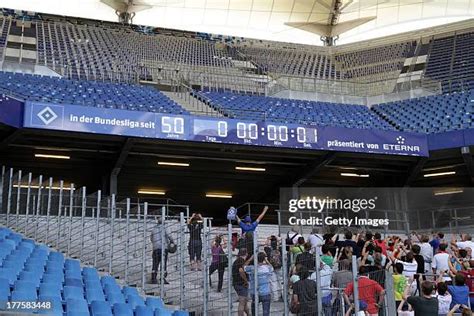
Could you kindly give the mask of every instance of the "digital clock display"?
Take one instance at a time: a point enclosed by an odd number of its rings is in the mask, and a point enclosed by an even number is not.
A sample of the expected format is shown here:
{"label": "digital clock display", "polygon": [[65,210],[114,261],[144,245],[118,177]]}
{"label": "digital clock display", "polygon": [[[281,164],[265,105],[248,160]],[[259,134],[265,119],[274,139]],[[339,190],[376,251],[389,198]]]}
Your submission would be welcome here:
{"label": "digital clock display", "polygon": [[273,146],[292,147],[301,147],[305,144],[309,145],[318,143],[318,133],[316,128],[304,127],[293,124],[284,125],[280,124],[274,124],[263,122],[253,122],[231,119],[226,120],[218,119],[206,119],[194,118],[191,123],[193,140],[201,141],[214,142],[236,143]]}

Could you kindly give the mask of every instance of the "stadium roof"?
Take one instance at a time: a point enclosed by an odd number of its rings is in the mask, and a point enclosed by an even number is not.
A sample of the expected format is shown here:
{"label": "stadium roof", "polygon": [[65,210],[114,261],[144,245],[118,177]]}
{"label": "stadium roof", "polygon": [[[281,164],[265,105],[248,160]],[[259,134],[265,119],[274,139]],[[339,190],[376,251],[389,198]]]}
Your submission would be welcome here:
{"label": "stadium roof", "polygon": [[469,19],[474,17],[474,3],[470,0],[102,0],[2,0],[2,6],[9,8],[54,14],[112,21],[117,21],[116,11],[103,2],[114,3],[132,2],[140,9],[132,23],[169,28],[287,42],[321,45],[320,36],[314,33],[320,32],[323,25],[344,25],[343,30],[350,29],[339,36],[338,44],[345,44]]}

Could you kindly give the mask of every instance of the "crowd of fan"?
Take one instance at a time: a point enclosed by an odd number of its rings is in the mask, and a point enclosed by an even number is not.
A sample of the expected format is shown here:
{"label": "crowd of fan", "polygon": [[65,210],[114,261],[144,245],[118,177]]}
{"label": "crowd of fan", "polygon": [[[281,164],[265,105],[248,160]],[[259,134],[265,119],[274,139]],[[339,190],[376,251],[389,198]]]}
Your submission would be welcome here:
{"label": "crowd of fan", "polygon": [[[296,231],[289,231],[285,237],[287,255],[284,259],[281,238],[273,235],[267,238],[265,244],[255,249],[254,232],[266,212],[267,207],[253,223],[249,217],[236,219],[242,230],[241,234],[234,234],[231,242],[226,242],[222,236],[216,236],[211,247],[212,258],[209,269],[209,277],[218,270],[218,292],[222,291],[225,268],[230,267],[233,287],[239,298],[238,316],[251,315],[254,309],[255,295],[262,306],[264,316],[270,315],[271,302],[283,301],[287,294],[290,312],[299,315],[355,315],[353,270],[358,269],[356,274],[358,294],[357,306],[359,311],[356,316],[388,316],[386,306],[393,302],[399,316],[471,315],[474,308],[474,258],[472,254],[474,243],[470,234],[461,234],[458,239],[454,236],[449,240],[441,233],[419,235],[415,232],[404,238],[395,235],[383,236],[379,233],[364,232],[354,233],[348,230],[340,234],[335,232],[323,234],[316,227],[306,238]],[[190,237],[188,246],[192,270],[201,270],[202,230],[202,216],[194,213],[188,222]],[[226,249],[237,253],[236,259],[230,264],[227,259]],[[288,289],[283,288],[283,275],[285,271],[288,277]],[[318,312],[317,295],[321,296],[322,310]],[[387,278],[391,280],[390,293],[386,292]],[[255,293],[253,283],[257,278],[257,293]],[[159,231],[155,231],[155,239],[159,239]],[[157,263],[154,267],[154,275],[156,279]],[[161,249],[154,249],[157,253],[161,254]],[[257,252],[257,259],[252,255]],[[248,309],[250,301],[252,310]]]}
{"label": "crowd of fan", "polygon": [[[354,298],[353,266],[357,267],[357,279],[359,303],[359,315],[387,315],[385,307],[387,299],[393,299],[399,316],[472,315],[470,306],[474,307],[474,296],[469,294],[474,291],[474,259],[472,255],[474,244],[470,235],[461,235],[459,239],[445,240],[442,232],[432,236],[413,234],[404,239],[397,236],[387,236],[383,238],[381,234],[368,232],[355,234],[347,230],[341,239],[339,234],[319,234],[317,227],[306,239],[297,232],[291,231],[286,236],[289,284],[289,298],[290,310],[299,315],[341,315],[345,310],[345,315],[353,315],[355,311]],[[283,271],[281,241],[278,237],[272,236],[267,239],[262,252],[257,252],[258,300],[263,306],[263,315],[269,315],[271,301],[282,301],[287,292],[281,287]],[[239,315],[250,315],[247,304],[249,299],[253,301],[253,260],[254,246],[252,233],[248,232],[232,244],[238,251],[238,257],[232,265],[233,285],[239,297]],[[386,296],[385,286],[387,271],[392,278],[392,286],[393,292]],[[316,300],[318,286],[321,294],[322,312],[318,313]],[[316,262],[319,262],[319,279],[316,272]],[[357,260],[353,265],[353,255]]]}

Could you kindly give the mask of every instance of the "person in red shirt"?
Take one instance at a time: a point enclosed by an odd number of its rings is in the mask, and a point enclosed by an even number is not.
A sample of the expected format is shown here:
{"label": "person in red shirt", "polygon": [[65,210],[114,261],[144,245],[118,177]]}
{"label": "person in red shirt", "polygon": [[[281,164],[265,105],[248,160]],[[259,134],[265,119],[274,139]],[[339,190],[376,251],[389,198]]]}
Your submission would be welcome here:
{"label": "person in red shirt", "polygon": [[[367,303],[368,306],[367,311],[370,316],[378,316],[379,306],[381,306],[384,300],[385,291],[380,284],[375,281],[368,278],[367,273],[368,271],[366,266],[361,266],[359,269],[358,290],[359,294],[359,301],[363,301]],[[354,283],[350,282],[346,287],[344,291],[344,297],[347,304],[350,305],[349,297],[353,295],[354,289]]]}
{"label": "person in red shirt", "polygon": [[387,246],[385,240],[382,239],[381,234],[377,232],[377,233],[374,234],[374,244],[382,249],[382,254],[386,256],[387,256]]}

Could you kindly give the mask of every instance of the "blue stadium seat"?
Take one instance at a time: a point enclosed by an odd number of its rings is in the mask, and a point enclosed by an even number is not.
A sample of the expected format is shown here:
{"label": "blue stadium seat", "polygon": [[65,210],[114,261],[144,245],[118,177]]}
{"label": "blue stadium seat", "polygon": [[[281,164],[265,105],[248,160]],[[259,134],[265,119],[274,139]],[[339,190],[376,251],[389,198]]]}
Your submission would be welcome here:
{"label": "blue stadium seat", "polygon": [[14,269],[10,268],[2,268],[4,267],[0,268],[0,279],[4,279],[8,280],[10,285],[12,286],[13,285],[17,278],[17,274]]}
{"label": "blue stadium seat", "polygon": [[59,292],[59,295],[61,295],[62,289],[62,284],[60,283],[41,283],[39,287],[39,291],[40,295],[51,296],[56,296]]}
{"label": "blue stadium seat", "polygon": [[114,277],[110,276],[106,275],[108,276],[102,276],[101,281],[101,283],[104,287],[107,284],[116,284],[116,281]]}
{"label": "blue stadium seat", "polygon": [[10,296],[10,284],[9,280],[5,279],[0,279],[0,301],[7,301],[9,296]]}
{"label": "blue stadium seat", "polygon": [[92,301],[90,304],[91,315],[94,316],[113,316],[110,305],[106,302],[100,301]]}
{"label": "blue stadium seat", "polygon": [[122,289],[120,287],[117,283],[113,283],[115,284],[109,283],[111,284],[105,284],[104,288],[104,292],[107,294],[112,293],[117,293],[122,294]]}
{"label": "blue stadium seat", "polygon": [[176,310],[178,311],[174,311],[173,316],[189,316],[189,312],[181,310]]}
{"label": "blue stadium seat", "polygon": [[85,267],[84,267],[82,271],[83,278],[86,280],[87,279],[91,280],[92,279],[99,279],[99,275],[96,269],[95,268]]}
{"label": "blue stadium seat", "polygon": [[14,290],[11,294],[11,300],[14,301],[36,301],[37,299],[37,294],[36,289],[33,288],[33,289],[18,291]]}
{"label": "blue stadium seat", "polygon": [[81,270],[80,263],[78,260],[72,259],[66,259],[64,265],[65,269],[68,270]]}
{"label": "blue stadium seat", "polygon": [[79,312],[88,312],[88,306],[87,302],[83,299],[66,299],[66,312],[78,311]]}
{"label": "blue stadium seat", "polygon": [[47,271],[43,276],[42,281],[42,283],[60,283],[62,284],[64,280],[64,278],[63,274],[58,272],[59,273],[54,274]]}
{"label": "blue stadium seat", "polygon": [[87,280],[86,278],[85,283],[85,288],[88,289],[95,289],[99,288],[102,289],[102,286],[99,280]]}
{"label": "blue stadium seat", "polygon": [[70,278],[66,276],[64,284],[66,286],[73,286],[83,288],[82,279],[72,278]]}
{"label": "blue stadium seat", "polygon": [[[0,72],[0,90],[24,100],[54,103],[90,106],[101,108],[120,109],[136,111],[147,111],[178,114],[189,114],[186,110],[163,94],[154,88],[133,84],[119,84],[108,82],[98,82],[83,80],[76,80],[60,79],[51,77],[3,72]],[[147,107],[148,104],[153,105],[153,107]]]}
{"label": "blue stadium seat", "polygon": [[25,265],[25,266],[24,270],[30,272],[34,272],[32,273],[38,274],[42,276],[45,270],[44,265],[44,263],[38,262],[32,262],[28,261]]}
{"label": "blue stadium seat", "polygon": [[125,286],[122,291],[125,296],[134,295],[139,296],[139,294],[136,288],[133,287]]}
{"label": "blue stadium seat", "polygon": [[84,294],[83,289],[78,287],[72,286],[64,286],[63,293],[64,300],[73,299],[80,299],[78,298],[84,299]]}
{"label": "blue stadium seat", "polygon": [[147,306],[137,306],[135,309],[135,316],[154,316],[154,312],[152,308]]}
{"label": "blue stadium seat", "polygon": [[96,288],[94,289],[88,289],[86,292],[86,300],[90,303],[94,301],[105,301],[105,296],[101,288]]}
{"label": "blue stadium seat", "polygon": [[332,103],[316,101],[294,100],[280,98],[268,97],[260,95],[248,95],[226,92],[197,92],[196,94],[206,101],[214,108],[220,112],[231,118],[254,120],[262,121],[264,120],[285,123],[293,123],[307,125],[332,126],[365,129],[395,130],[395,128],[368,108],[362,105]]}
{"label": "blue stadium seat", "polygon": [[48,311],[50,311],[58,314],[62,314],[64,311],[62,301],[60,296],[56,296],[54,295],[50,296],[46,295],[41,295],[40,293],[39,300],[39,301],[44,302],[51,302],[52,306],[53,307],[49,310],[44,310],[43,313],[43,314],[47,314]]}
{"label": "blue stadium seat", "polygon": [[65,259],[63,254],[59,252],[53,251],[51,253],[50,251],[49,258],[50,262],[54,262],[61,263],[64,267],[64,263]]}
{"label": "blue stadium seat", "polygon": [[36,284],[28,280],[19,280],[15,282],[14,286],[14,290],[17,291],[26,291],[35,290],[36,292]]}
{"label": "blue stadium seat", "polygon": [[106,298],[108,303],[112,306],[117,303],[125,303],[125,299],[122,293],[120,292],[113,292],[107,293],[106,291]]}
{"label": "blue stadium seat", "polygon": [[165,308],[157,308],[155,311],[155,316],[173,316],[173,311]]}
{"label": "blue stadium seat", "polygon": [[[35,313],[56,316],[79,315],[97,315],[101,316],[122,315],[133,315],[135,309],[137,316],[144,316],[157,315],[154,310],[159,310],[159,314],[170,315],[171,311],[167,310],[160,298],[148,297],[145,302],[135,287],[126,286],[122,288],[112,276],[105,276],[100,279],[96,269],[90,268],[78,269],[76,260],[64,259],[63,255],[37,246],[29,240],[22,240],[20,235],[13,235],[12,241],[17,247],[7,251],[3,250],[10,247],[10,243],[5,243],[6,248],[2,248],[4,258],[0,249],[0,258],[3,262],[0,271],[6,277],[0,279],[0,300],[33,301],[35,300],[53,302],[53,310],[40,310]],[[76,275],[79,271],[79,278],[64,278],[64,274]],[[85,287],[83,287],[82,280],[83,276],[85,281]],[[4,234],[6,238],[10,238],[11,234]],[[0,228],[0,232],[5,231]]]}
{"label": "blue stadium seat", "polygon": [[69,316],[90,316],[90,313],[87,311],[69,311],[64,315]]}
{"label": "blue stadium seat", "polygon": [[138,306],[145,306],[145,303],[142,297],[137,295],[128,295],[127,298],[127,303],[134,309]]}
{"label": "blue stadium seat", "polygon": [[36,288],[38,288],[40,284],[42,276],[42,273],[38,272],[28,271],[23,271],[20,273],[19,280],[26,281],[33,283]]}
{"label": "blue stadium seat", "polygon": [[134,316],[133,313],[133,309],[128,304],[122,303],[115,303],[113,306],[113,312],[114,316]]}
{"label": "blue stadium seat", "polygon": [[154,310],[159,309],[157,308],[162,308],[164,307],[164,303],[162,299],[158,297],[147,297],[145,301],[146,302],[146,306],[150,307]]}

